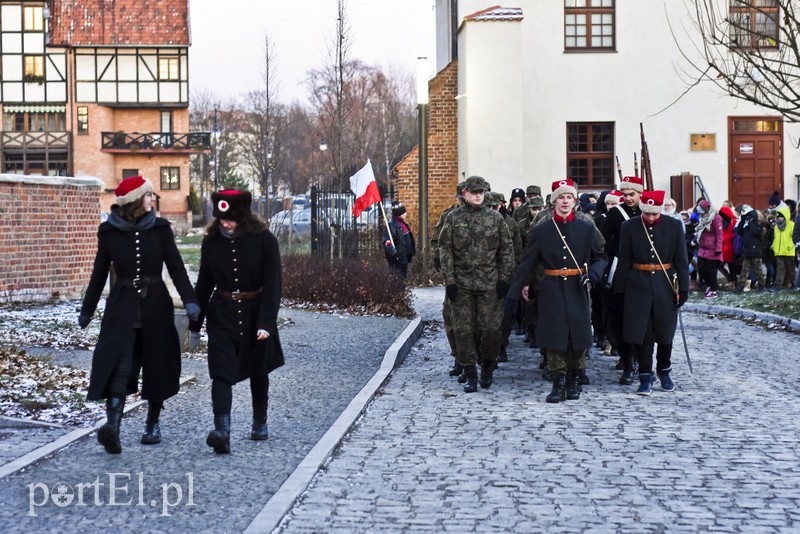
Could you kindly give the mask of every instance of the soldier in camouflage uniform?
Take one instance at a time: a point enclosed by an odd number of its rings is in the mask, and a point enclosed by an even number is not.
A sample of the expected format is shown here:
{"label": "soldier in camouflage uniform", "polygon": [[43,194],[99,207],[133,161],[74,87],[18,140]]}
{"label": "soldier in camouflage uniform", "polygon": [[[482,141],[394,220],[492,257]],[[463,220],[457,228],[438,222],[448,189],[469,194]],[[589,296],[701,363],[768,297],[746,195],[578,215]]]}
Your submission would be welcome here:
{"label": "soldier in camouflage uniform", "polygon": [[[463,193],[466,182],[463,181],[457,184],[455,199],[454,203],[442,213],[436,224],[430,244],[435,268],[437,272],[441,272],[441,261],[439,253],[439,236],[445,220],[450,212],[463,205]],[[450,300],[445,297],[442,312],[445,331],[452,355],[455,356],[456,353],[454,335],[450,309]],[[462,367],[456,360],[449,372],[449,376],[460,376],[463,371]]]}
{"label": "soldier in camouflage uniform", "polygon": [[529,185],[526,189],[526,195],[527,199],[526,203],[518,208],[516,208],[512,214],[513,218],[518,222],[520,221],[528,215],[528,209],[531,203],[534,198],[541,198],[541,187],[534,185]]}
{"label": "soldier in camouflage uniform", "polygon": [[483,388],[491,387],[493,374],[500,348],[501,301],[507,292],[513,267],[513,247],[508,229],[501,215],[482,205],[486,184],[484,178],[473,176],[466,180],[464,195],[465,205],[449,213],[444,222],[439,237],[439,254],[447,297],[450,301],[455,340],[457,362],[463,367],[466,380],[464,391],[469,393],[477,391],[478,346],[480,351],[481,369],[480,383]]}

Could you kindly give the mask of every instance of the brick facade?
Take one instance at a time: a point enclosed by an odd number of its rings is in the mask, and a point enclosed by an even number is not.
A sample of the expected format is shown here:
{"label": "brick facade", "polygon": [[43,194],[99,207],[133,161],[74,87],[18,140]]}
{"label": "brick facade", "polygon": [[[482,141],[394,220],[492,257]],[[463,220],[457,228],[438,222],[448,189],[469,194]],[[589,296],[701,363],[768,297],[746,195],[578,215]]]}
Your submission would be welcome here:
{"label": "brick facade", "polygon": [[[431,234],[442,211],[452,204],[456,186],[459,180],[458,168],[457,101],[458,65],[455,59],[429,82],[428,129],[428,228]],[[418,147],[414,147],[393,169],[393,174],[397,199],[407,206],[409,213],[409,221],[416,235],[419,231],[418,212],[419,200]]]}
{"label": "brick facade", "polygon": [[43,301],[58,297],[75,298],[80,297],[90,277],[97,245],[97,228],[100,222],[100,203],[101,181],[91,178],[37,177],[0,174],[0,303]]}

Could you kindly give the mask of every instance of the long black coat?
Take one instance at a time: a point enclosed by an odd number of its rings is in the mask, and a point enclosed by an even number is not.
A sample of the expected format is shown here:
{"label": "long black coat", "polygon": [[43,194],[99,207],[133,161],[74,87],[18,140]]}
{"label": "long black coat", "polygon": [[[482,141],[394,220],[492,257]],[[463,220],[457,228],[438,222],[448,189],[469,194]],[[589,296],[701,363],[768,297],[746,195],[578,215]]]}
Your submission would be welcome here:
{"label": "long black coat", "polygon": [[[165,283],[161,282],[147,286],[146,296],[142,297],[133,286],[116,283],[110,290],[93,359],[88,396],[89,401],[108,397],[107,385],[116,364],[122,355],[133,355],[136,336],[133,326],[135,322],[141,322],[142,334],[141,361],[134,360],[134,368],[127,389],[128,394],[136,392],[140,365],[143,372],[141,397],[145,399],[159,401],[175,395],[178,391],[181,366],[179,338],[175,327],[173,302]],[[143,276],[160,278],[164,263],[184,304],[197,301],[175,242],[168,220],[157,218],[154,225],[146,230],[123,231],[106,222],[100,225],[98,231],[98,248],[91,277],[80,313],[90,316],[94,313],[107,279],[112,260],[116,276],[129,279],[136,278],[137,271]]]}
{"label": "long black coat", "polygon": [[[639,216],[623,223],[620,236],[619,259],[613,289],[615,293],[624,293],[623,320],[623,341],[639,345],[643,342],[648,320],[652,317],[656,344],[671,344],[675,333],[677,321],[676,297],[670,283],[674,273],[678,275],[679,291],[688,291],[689,285],[688,261],[682,222],[662,215],[652,227],[646,227]],[[672,267],[667,272],[669,280],[663,271],[645,271],[633,269],[632,263],[657,264],[658,260],[653,252],[645,232],[646,228],[663,264],[671,263]]]}
{"label": "long black coat", "polygon": [[[278,333],[277,322],[282,286],[280,254],[277,240],[267,229],[259,233],[236,235],[230,239],[220,234],[206,237],[202,243],[200,268],[195,288],[202,311],[200,322],[190,322],[190,330],[199,331],[203,318],[207,319],[209,372],[212,379],[218,378],[233,384],[251,377],[264,375],[285,364]],[[236,301],[222,297],[214,290],[235,291],[254,291],[260,288],[263,292],[259,298]],[[261,342],[256,339],[258,328],[269,332],[270,336]]]}
{"label": "long black coat", "polygon": [[[537,264],[541,264],[544,269],[577,269],[572,257],[566,249],[555,226],[557,224],[580,266],[587,264],[595,279],[600,279],[607,262],[593,224],[576,218],[569,223],[556,223],[551,220],[544,221],[531,229],[522,260],[516,272],[508,296],[511,300],[518,300],[523,287],[529,284]],[[554,276],[543,276],[538,297],[539,309],[536,338],[542,348],[565,352],[571,339],[573,349],[577,351],[590,347],[593,342],[588,297],[585,289],[580,286],[578,275],[565,278]]]}

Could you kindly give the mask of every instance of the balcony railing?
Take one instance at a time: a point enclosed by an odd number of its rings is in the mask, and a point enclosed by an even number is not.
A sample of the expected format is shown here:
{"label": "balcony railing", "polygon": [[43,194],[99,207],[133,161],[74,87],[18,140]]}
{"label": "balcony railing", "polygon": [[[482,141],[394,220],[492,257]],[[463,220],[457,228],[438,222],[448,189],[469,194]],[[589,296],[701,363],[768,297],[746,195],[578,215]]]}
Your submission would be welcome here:
{"label": "balcony railing", "polygon": [[140,133],[136,132],[131,133],[119,132],[102,132],[101,150],[109,152],[139,152],[154,153],[160,151],[168,151],[174,153],[209,153],[211,145],[211,132],[197,132],[185,133],[163,132]]}
{"label": "balcony railing", "polygon": [[4,149],[43,150],[59,149],[60,150],[68,149],[70,145],[70,133],[61,131],[51,131],[21,132],[7,131],[2,133],[2,145]]}

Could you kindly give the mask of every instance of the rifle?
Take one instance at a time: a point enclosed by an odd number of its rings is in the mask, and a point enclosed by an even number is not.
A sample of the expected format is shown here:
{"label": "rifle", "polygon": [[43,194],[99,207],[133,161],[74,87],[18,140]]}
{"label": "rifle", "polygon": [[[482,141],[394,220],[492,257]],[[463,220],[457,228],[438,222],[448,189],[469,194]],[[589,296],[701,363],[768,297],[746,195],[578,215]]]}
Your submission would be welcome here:
{"label": "rifle", "polygon": [[634,153],[634,175],[636,176],[640,176],[639,173],[639,167],[636,153]]}
{"label": "rifle", "polygon": [[621,167],[618,156],[615,156],[616,162],[617,170],[620,180],[621,182],[623,178],[623,173]]}
{"label": "rifle", "polygon": [[641,151],[642,170],[646,189],[651,190],[653,189],[653,180],[648,146],[643,129],[642,123],[640,123]]}

